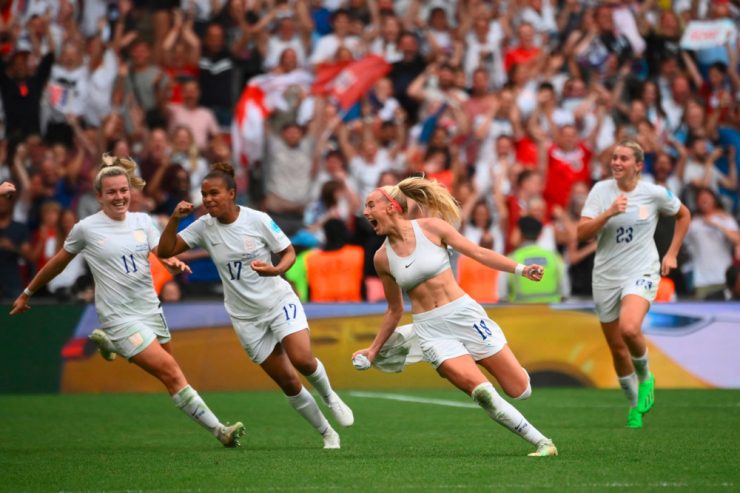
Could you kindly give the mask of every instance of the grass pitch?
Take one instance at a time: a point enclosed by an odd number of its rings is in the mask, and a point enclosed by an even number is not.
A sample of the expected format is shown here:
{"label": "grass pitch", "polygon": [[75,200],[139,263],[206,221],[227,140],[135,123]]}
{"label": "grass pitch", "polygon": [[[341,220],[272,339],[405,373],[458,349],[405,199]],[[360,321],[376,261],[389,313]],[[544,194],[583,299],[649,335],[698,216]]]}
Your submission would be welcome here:
{"label": "grass pitch", "polygon": [[240,449],[226,449],[176,409],[166,394],[0,396],[0,491],[211,492],[366,492],[525,491],[529,490],[576,491],[629,490],[736,491],[740,488],[737,447],[740,442],[740,391],[657,391],[655,409],[646,416],[643,430],[624,429],[627,409],[620,391],[573,389],[536,389],[531,400],[514,404],[545,434],[552,437],[560,450],[559,458],[527,458],[532,447],[491,420],[464,395],[456,391],[340,392],[355,412],[355,426],[341,430],[342,450],[321,450],[322,440],[295,412],[278,392],[204,393],[207,402],[222,420],[242,420],[248,428]]}

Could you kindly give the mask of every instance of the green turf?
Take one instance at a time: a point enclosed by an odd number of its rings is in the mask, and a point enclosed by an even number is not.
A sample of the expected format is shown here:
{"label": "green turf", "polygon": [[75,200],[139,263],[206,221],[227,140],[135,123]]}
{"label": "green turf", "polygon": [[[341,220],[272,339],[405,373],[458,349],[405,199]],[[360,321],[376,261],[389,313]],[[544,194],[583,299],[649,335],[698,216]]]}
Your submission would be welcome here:
{"label": "green turf", "polygon": [[[522,491],[529,490],[574,491],[630,490],[737,491],[740,487],[738,448],[740,441],[740,391],[657,391],[655,408],[646,416],[643,430],[624,429],[627,408],[619,391],[537,389],[529,402],[514,402],[535,425],[554,439],[562,455],[555,458],[527,458],[532,447],[490,420],[480,409],[365,397],[349,392],[341,392],[356,414],[355,427],[340,431],[343,450],[323,451],[320,437],[297,415],[278,392],[203,394],[214,411],[225,420],[242,420],[248,428],[240,449],[226,449],[174,408],[166,395],[2,396],[0,404],[0,491],[115,491],[253,492],[392,491]],[[467,406],[471,402],[453,390],[393,392],[407,396],[455,401]]]}

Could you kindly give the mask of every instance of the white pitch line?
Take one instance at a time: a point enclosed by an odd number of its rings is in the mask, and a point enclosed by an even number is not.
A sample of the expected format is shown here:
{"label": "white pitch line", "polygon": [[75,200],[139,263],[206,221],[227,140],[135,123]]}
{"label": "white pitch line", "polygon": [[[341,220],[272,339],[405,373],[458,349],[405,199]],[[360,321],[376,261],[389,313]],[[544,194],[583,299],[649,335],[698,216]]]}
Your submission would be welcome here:
{"label": "white pitch line", "polygon": [[[410,395],[380,392],[356,391],[350,391],[346,393],[353,397],[380,399],[423,404],[429,404],[442,406],[475,409],[480,409],[477,404],[451,400],[419,397]],[[595,403],[589,404],[554,404],[550,403],[547,407],[554,408],[571,409],[594,408],[620,408],[625,407],[621,404],[599,404]],[[729,408],[740,407],[740,403],[691,405],[687,404],[665,404],[661,403],[661,407],[672,408]]]}
{"label": "white pitch line", "polygon": [[[567,489],[576,490],[585,489],[589,491],[600,489],[668,488],[672,489],[685,488],[698,488],[705,487],[734,489],[736,485],[734,482],[705,483],[701,482],[689,482],[658,481],[650,483],[616,482],[596,483],[566,484]],[[311,491],[346,491],[347,487],[338,485],[321,485],[313,486],[289,485],[287,486],[243,486],[235,488],[222,489],[216,490],[225,493],[254,492]],[[145,490],[60,490],[59,493],[125,493],[167,493],[174,490],[168,489],[147,489]],[[553,484],[539,485],[527,483],[497,483],[490,488],[482,488],[486,490],[524,489],[528,490],[553,488]],[[467,490],[480,490],[482,485],[472,484],[436,484],[432,485],[424,485],[424,489],[428,491]],[[420,490],[420,484],[397,484],[389,491]],[[209,493],[215,490],[195,488],[197,489],[177,489],[181,493]]]}
{"label": "white pitch line", "polygon": [[416,403],[429,404],[451,407],[478,409],[479,407],[477,404],[450,400],[418,397],[400,394],[376,392],[353,391],[348,394],[355,397],[382,399]]}

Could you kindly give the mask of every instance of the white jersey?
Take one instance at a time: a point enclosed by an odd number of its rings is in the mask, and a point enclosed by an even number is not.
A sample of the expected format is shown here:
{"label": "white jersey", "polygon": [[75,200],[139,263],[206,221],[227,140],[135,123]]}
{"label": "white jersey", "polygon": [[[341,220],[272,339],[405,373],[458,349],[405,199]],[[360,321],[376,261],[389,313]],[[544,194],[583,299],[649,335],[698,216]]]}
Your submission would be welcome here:
{"label": "white jersey", "polygon": [[280,228],[267,214],[240,205],[237,219],[232,224],[223,224],[210,215],[204,215],[178,234],[191,248],[199,246],[207,250],[216,265],[224,287],[225,308],[231,317],[243,319],[254,318],[281,301],[284,296],[293,292],[289,283],[279,276],[260,277],[250,266],[252,261],[257,260],[271,264],[271,253],[277,253],[286,249],[292,244]]}
{"label": "white jersey", "polygon": [[625,212],[611,217],[599,233],[593,273],[593,285],[600,287],[617,286],[629,278],[650,275],[659,275],[659,257],[653,237],[656,227],[659,213],[670,215],[677,214],[681,204],[672,192],[663,187],[651,184],[641,180],[632,192],[622,192],[614,179],[608,179],[597,183],[591,190],[581,213],[582,217],[594,218],[609,208],[617,197],[624,193],[627,197],[627,208]]}
{"label": "white jersey", "polygon": [[158,245],[160,235],[149,214],[128,212],[123,222],[109,218],[102,210],[80,221],[73,227],[64,244],[64,249],[71,254],[83,254],[92,272],[95,282],[95,302],[97,314],[102,327],[106,328],[140,319],[161,312],[160,303],[153,286],[149,261],[149,252]]}

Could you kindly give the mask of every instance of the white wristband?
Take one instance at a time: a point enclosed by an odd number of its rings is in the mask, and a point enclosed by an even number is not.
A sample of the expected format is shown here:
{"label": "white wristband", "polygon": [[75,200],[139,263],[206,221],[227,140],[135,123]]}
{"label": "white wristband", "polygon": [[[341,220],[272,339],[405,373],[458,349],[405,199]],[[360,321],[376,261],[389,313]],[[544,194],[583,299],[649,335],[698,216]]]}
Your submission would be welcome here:
{"label": "white wristband", "polygon": [[24,294],[28,297],[31,297],[33,295],[33,291],[32,291],[26,287],[25,289],[24,287],[23,294]]}
{"label": "white wristband", "polygon": [[526,266],[523,264],[517,264],[516,268],[515,266],[514,274],[518,276],[523,276],[524,274],[524,270]]}

